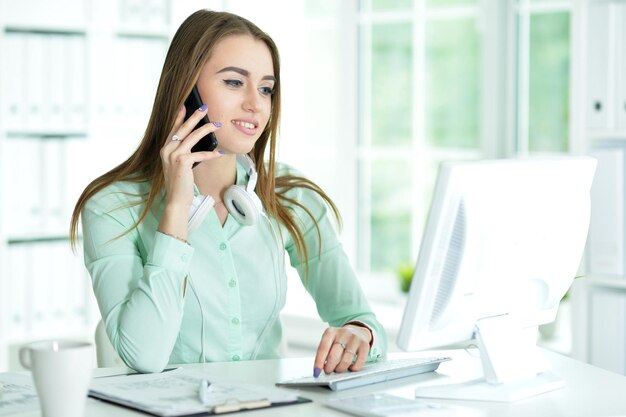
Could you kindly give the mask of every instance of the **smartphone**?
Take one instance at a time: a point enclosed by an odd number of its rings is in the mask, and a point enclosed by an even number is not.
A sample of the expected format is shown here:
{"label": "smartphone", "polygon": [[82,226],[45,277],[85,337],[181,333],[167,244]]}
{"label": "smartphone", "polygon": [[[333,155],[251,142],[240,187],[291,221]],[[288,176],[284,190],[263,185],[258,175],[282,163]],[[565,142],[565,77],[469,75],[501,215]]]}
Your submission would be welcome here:
{"label": "smartphone", "polygon": [[[201,98],[196,85],[195,84],[190,94],[184,103],[186,111],[185,121],[204,104]],[[191,152],[206,151],[213,151],[217,146],[218,142],[214,133],[210,133],[204,137],[192,147]],[[194,128],[194,130],[206,124],[210,123],[209,118],[205,115]]]}

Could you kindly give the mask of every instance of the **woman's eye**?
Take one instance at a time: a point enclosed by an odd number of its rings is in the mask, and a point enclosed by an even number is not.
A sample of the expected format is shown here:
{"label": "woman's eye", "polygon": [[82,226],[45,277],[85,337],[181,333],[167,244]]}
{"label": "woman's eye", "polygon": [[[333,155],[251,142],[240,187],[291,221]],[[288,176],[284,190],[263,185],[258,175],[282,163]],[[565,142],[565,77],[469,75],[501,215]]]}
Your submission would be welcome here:
{"label": "woman's eye", "polygon": [[229,86],[234,87],[239,87],[243,85],[243,84],[240,80],[230,79],[228,80],[224,80],[224,83]]}
{"label": "woman's eye", "polygon": [[262,87],[258,90],[264,95],[270,95],[274,93],[274,89],[270,87]]}

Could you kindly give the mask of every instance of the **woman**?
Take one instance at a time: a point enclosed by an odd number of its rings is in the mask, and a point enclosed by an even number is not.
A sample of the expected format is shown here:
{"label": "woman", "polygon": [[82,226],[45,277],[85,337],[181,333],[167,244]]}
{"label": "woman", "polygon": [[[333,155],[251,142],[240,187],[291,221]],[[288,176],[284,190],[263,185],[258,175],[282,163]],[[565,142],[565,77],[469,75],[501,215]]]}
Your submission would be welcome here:
{"label": "woman", "polygon": [[[368,305],[334,231],[330,212],[339,219],[335,205],[319,187],[274,160],[280,109],[280,79],[278,50],[270,37],[248,21],[233,14],[201,10],[188,17],[175,34],[166,57],[149,123],[140,145],[129,159],[92,182],[85,190],[76,205],[71,222],[72,243],[76,244],[79,215],[82,219],[85,259],[109,338],[123,361],[140,372],[159,372],[169,363],[240,360],[277,357],[282,333],[278,316],[286,294],[285,251],[314,299],[321,318],[331,326],[322,334],[314,364],[314,374],[359,370],[366,361],[386,353],[386,335]],[[233,220],[242,204],[228,200],[233,184],[248,188],[244,193],[257,205],[260,219],[250,226]],[[215,205],[198,227],[189,233],[188,220],[203,195]],[[204,102],[186,121],[183,103],[195,85]],[[214,131],[219,144],[215,150],[191,152],[191,148],[204,136]],[[194,130],[204,116],[214,121]]]}

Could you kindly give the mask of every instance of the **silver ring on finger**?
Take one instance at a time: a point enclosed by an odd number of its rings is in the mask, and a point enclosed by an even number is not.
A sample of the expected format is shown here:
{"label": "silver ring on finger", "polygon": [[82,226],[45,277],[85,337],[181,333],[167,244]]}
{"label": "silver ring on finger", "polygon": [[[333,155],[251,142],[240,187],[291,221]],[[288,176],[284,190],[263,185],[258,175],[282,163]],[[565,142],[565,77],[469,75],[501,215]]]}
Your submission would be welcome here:
{"label": "silver ring on finger", "polygon": [[349,353],[353,355],[352,362],[352,364],[354,364],[358,358],[358,356],[355,352],[351,350],[346,348],[345,351],[347,353]]}
{"label": "silver ring on finger", "polygon": [[337,341],[335,342],[333,343],[335,344],[339,344],[345,351],[346,349],[346,344],[342,342]]}
{"label": "silver ring on finger", "polygon": [[174,135],[171,137],[171,141],[180,141],[182,140],[178,135]]}

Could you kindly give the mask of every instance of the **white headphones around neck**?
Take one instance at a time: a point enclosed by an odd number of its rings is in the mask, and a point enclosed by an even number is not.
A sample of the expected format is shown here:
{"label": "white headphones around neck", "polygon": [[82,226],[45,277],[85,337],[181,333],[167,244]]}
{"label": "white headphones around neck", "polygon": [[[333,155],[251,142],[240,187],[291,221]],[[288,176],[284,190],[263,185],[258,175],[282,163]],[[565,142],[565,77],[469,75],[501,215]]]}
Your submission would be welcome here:
{"label": "white headphones around neck", "polygon": [[[238,222],[244,225],[255,225],[263,211],[262,203],[254,191],[257,183],[257,173],[253,162],[249,156],[245,154],[238,154],[236,157],[238,162],[244,167],[248,176],[248,180],[245,186],[236,184],[229,187],[224,194],[224,204],[230,215],[234,217]],[[188,224],[189,232],[196,229],[203,221],[206,216],[214,205],[215,201],[211,196],[198,195],[194,199],[190,208]]]}

